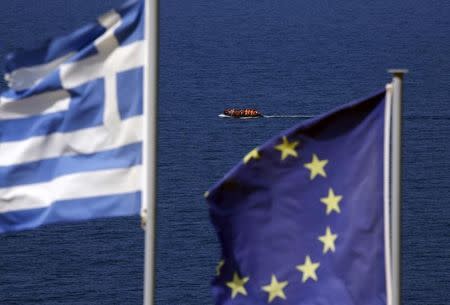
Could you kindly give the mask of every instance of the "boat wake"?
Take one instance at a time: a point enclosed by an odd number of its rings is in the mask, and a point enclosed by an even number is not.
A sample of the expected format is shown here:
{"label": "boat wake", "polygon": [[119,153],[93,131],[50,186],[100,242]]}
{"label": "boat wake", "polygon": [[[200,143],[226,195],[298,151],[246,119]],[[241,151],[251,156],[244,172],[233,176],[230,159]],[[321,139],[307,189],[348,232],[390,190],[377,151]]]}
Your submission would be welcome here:
{"label": "boat wake", "polygon": [[265,115],[262,117],[267,118],[310,118],[314,116],[310,115]]}

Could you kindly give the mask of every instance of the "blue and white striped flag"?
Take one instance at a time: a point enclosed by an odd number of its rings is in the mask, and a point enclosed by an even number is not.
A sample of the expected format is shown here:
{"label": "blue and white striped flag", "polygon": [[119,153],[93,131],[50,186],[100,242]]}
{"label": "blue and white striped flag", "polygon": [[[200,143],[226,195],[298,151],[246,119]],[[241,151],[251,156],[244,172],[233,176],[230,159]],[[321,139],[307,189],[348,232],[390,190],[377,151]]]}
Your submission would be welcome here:
{"label": "blue and white striped flag", "polygon": [[118,10],[113,10],[98,18],[97,22],[88,25],[66,36],[53,39],[45,47],[33,51],[13,53],[7,57],[5,77],[11,89],[1,94],[0,102],[0,232],[13,231],[32,228],[45,224],[66,221],[76,221],[96,218],[139,214],[141,206],[141,168],[143,121],[143,71],[145,46],[144,37],[144,1],[131,1]]}

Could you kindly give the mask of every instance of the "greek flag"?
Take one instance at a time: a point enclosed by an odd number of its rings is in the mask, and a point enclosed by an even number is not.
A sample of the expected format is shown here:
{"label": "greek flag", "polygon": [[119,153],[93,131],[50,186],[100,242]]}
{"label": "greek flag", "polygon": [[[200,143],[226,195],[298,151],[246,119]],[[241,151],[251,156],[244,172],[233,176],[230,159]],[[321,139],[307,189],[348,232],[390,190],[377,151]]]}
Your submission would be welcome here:
{"label": "greek flag", "polygon": [[0,232],[23,230],[50,223],[139,214],[141,206],[141,159],[143,120],[143,84],[145,42],[144,37],[144,1],[130,1],[119,9],[108,12],[93,23],[83,27],[66,36],[53,39],[44,47],[36,50],[10,54],[6,59],[6,79],[10,88],[0,96]]}

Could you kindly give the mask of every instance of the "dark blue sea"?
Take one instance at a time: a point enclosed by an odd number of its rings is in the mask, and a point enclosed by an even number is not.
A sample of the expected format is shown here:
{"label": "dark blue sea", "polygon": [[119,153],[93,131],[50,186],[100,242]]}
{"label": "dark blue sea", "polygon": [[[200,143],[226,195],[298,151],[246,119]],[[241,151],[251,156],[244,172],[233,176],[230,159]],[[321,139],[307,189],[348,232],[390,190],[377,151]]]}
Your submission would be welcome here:
{"label": "dark blue sea", "polygon": [[[220,256],[219,245],[208,217],[208,210],[203,198],[204,191],[223,175],[251,149],[281,131],[299,122],[303,118],[269,118],[253,120],[220,119],[217,115],[226,107],[255,107],[268,115],[315,115],[359,97],[365,96],[383,87],[390,79],[387,68],[408,68],[410,72],[405,79],[404,106],[403,287],[404,305],[444,305],[450,302],[450,1],[398,0],[392,1],[326,0],[306,1],[244,0],[163,0],[160,5],[160,75],[157,250],[156,305],[212,305],[209,284]],[[55,304],[142,304],[144,237],[137,217],[100,220],[84,223],[47,226],[38,230],[0,235],[0,305]],[[120,0],[13,0],[0,2],[0,57],[15,49],[36,47],[52,36],[64,34],[95,18],[103,12],[124,2]]]}

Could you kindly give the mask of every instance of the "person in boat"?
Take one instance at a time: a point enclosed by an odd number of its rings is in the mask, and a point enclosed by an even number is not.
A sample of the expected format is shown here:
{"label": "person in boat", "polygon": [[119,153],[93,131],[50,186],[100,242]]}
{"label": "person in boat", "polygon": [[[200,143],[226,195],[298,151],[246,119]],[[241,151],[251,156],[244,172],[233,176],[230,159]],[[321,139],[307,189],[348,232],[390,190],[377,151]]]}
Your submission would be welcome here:
{"label": "person in boat", "polygon": [[256,110],[254,109],[236,109],[232,108],[230,109],[226,109],[224,110],[224,114],[232,117],[258,117],[262,115]]}
{"label": "person in boat", "polygon": [[232,109],[225,109],[224,112],[225,115],[231,116],[231,113]]}

